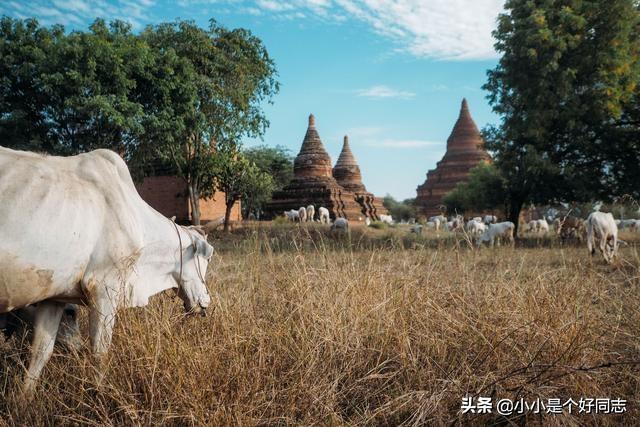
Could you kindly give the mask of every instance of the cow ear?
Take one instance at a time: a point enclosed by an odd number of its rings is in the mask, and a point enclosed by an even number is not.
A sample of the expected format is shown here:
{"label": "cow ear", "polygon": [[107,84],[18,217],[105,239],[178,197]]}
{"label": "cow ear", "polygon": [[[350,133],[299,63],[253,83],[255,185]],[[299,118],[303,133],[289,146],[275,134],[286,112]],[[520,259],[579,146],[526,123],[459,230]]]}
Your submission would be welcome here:
{"label": "cow ear", "polygon": [[213,246],[209,244],[204,240],[202,240],[198,239],[196,245],[196,253],[208,259],[213,255]]}

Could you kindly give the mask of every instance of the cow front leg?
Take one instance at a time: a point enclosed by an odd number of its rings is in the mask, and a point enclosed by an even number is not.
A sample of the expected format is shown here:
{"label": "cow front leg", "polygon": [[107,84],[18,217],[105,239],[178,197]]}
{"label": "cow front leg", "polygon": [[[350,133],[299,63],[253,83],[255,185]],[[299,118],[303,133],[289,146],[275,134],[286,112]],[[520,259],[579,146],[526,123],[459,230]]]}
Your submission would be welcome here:
{"label": "cow front leg", "polygon": [[24,390],[27,394],[31,394],[40,375],[44,366],[49,359],[53,351],[58,329],[64,308],[64,304],[46,301],[40,303],[36,308],[34,327],[34,333],[31,352],[31,358],[27,372],[24,381]]}
{"label": "cow front leg", "polygon": [[105,301],[97,301],[90,307],[89,320],[89,328],[91,344],[93,353],[100,359],[107,353],[111,342],[113,330],[115,323],[116,311],[115,306],[110,300]]}

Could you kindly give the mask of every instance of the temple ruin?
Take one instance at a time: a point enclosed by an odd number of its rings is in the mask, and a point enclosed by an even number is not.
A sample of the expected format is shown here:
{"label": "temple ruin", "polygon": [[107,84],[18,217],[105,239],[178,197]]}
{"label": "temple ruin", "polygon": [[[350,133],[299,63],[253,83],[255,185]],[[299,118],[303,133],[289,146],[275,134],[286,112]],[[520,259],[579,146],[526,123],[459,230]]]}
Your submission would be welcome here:
{"label": "temple ruin", "polygon": [[463,99],[459,116],[447,141],[447,147],[445,155],[437,164],[435,169],[428,171],[425,183],[417,187],[417,193],[416,204],[424,215],[431,216],[440,214],[443,210],[442,199],[449,192],[460,182],[465,181],[468,177],[471,169],[483,161],[490,161],[490,156],[484,148],[484,143],[479,131],[470,114],[467,101]]}
{"label": "temple ruin", "polygon": [[356,201],[360,205],[362,213],[367,217],[377,220],[380,213],[386,213],[386,209],[384,209],[381,199],[377,198],[371,193],[367,191],[365,186],[362,182],[360,169],[350,148],[348,136],[345,135],[342,150],[336,163],[333,169],[333,177],[337,180],[338,184],[348,191],[353,193]]}
{"label": "temple ruin", "polygon": [[[328,209],[332,219],[342,217],[352,221],[363,221],[366,217],[376,219],[382,209],[381,205],[372,194],[367,192],[361,181],[360,171],[351,152],[347,141],[335,168],[332,168],[331,159],[324,147],[315,126],[315,117],[310,114],[308,127],[300,151],[294,161],[294,178],[286,187],[279,191],[274,192],[272,199],[267,205],[266,212],[268,217],[274,217],[282,215],[284,211],[314,204],[317,213],[318,208],[322,206]],[[337,178],[346,186],[341,185]]]}

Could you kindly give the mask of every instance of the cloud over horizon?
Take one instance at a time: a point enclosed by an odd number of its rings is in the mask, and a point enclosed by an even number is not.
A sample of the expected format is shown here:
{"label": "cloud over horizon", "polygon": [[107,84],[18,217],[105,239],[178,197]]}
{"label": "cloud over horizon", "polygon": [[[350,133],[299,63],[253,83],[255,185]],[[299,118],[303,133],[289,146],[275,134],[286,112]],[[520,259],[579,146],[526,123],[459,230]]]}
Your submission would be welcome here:
{"label": "cloud over horizon", "polygon": [[376,85],[369,88],[357,90],[356,95],[360,97],[364,97],[374,99],[389,98],[406,99],[404,100],[414,98],[416,94],[412,92],[394,89],[384,85]]}
{"label": "cloud over horizon", "polygon": [[[269,17],[277,19],[300,20],[313,18],[339,25],[352,21],[359,21],[369,26],[372,31],[395,42],[398,51],[420,58],[429,58],[439,60],[479,60],[496,58],[491,32],[495,28],[497,15],[502,11],[503,0],[275,0],[178,0],[178,7],[185,8],[196,5],[208,4],[225,5],[220,13],[236,13]],[[149,15],[156,5],[156,0],[35,0],[28,2],[10,0],[0,4],[0,13],[21,18],[36,16],[45,24],[86,25],[98,17],[108,20],[119,19],[129,22],[137,30],[152,22]]]}
{"label": "cloud over horizon", "polygon": [[393,40],[399,45],[398,49],[419,58],[431,58],[441,60],[472,60],[495,59],[497,55],[493,47],[494,41],[491,34],[496,25],[497,16],[503,9],[503,0],[391,0],[217,0],[234,4],[248,4],[264,13],[295,20],[296,12],[303,17],[314,16],[320,19],[330,20],[338,24],[352,20],[357,20],[368,24],[374,32]]}

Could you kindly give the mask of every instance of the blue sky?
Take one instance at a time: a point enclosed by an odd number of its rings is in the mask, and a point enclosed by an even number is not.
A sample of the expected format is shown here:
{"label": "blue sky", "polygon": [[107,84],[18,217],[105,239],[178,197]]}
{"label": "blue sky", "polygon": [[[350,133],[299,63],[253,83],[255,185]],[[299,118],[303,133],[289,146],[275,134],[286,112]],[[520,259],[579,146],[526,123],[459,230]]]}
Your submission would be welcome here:
{"label": "blue sky", "polygon": [[36,16],[45,25],[61,23],[70,29],[85,29],[97,17],[128,20],[137,31],[146,25],[179,18],[193,20],[204,27],[211,17],[227,27],[246,27],[262,39],[277,65],[282,90],[265,109],[271,125],[264,137],[264,144],[286,146],[297,155],[307,126],[307,117],[311,113],[315,114],[318,132],[334,163],[340,151],[343,135],[348,134],[353,152],[361,167],[364,184],[379,197],[388,193],[399,199],[415,197],[415,188],[424,182],[427,170],[433,168],[444,153],[446,140],[456,120],[462,98],[466,97],[477,125],[481,128],[499,120],[491,111],[481,87],[486,80],[486,70],[494,67],[497,60],[491,36],[497,15],[502,9],[503,0],[129,0],[0,0],[0,14],[21,18]]}

